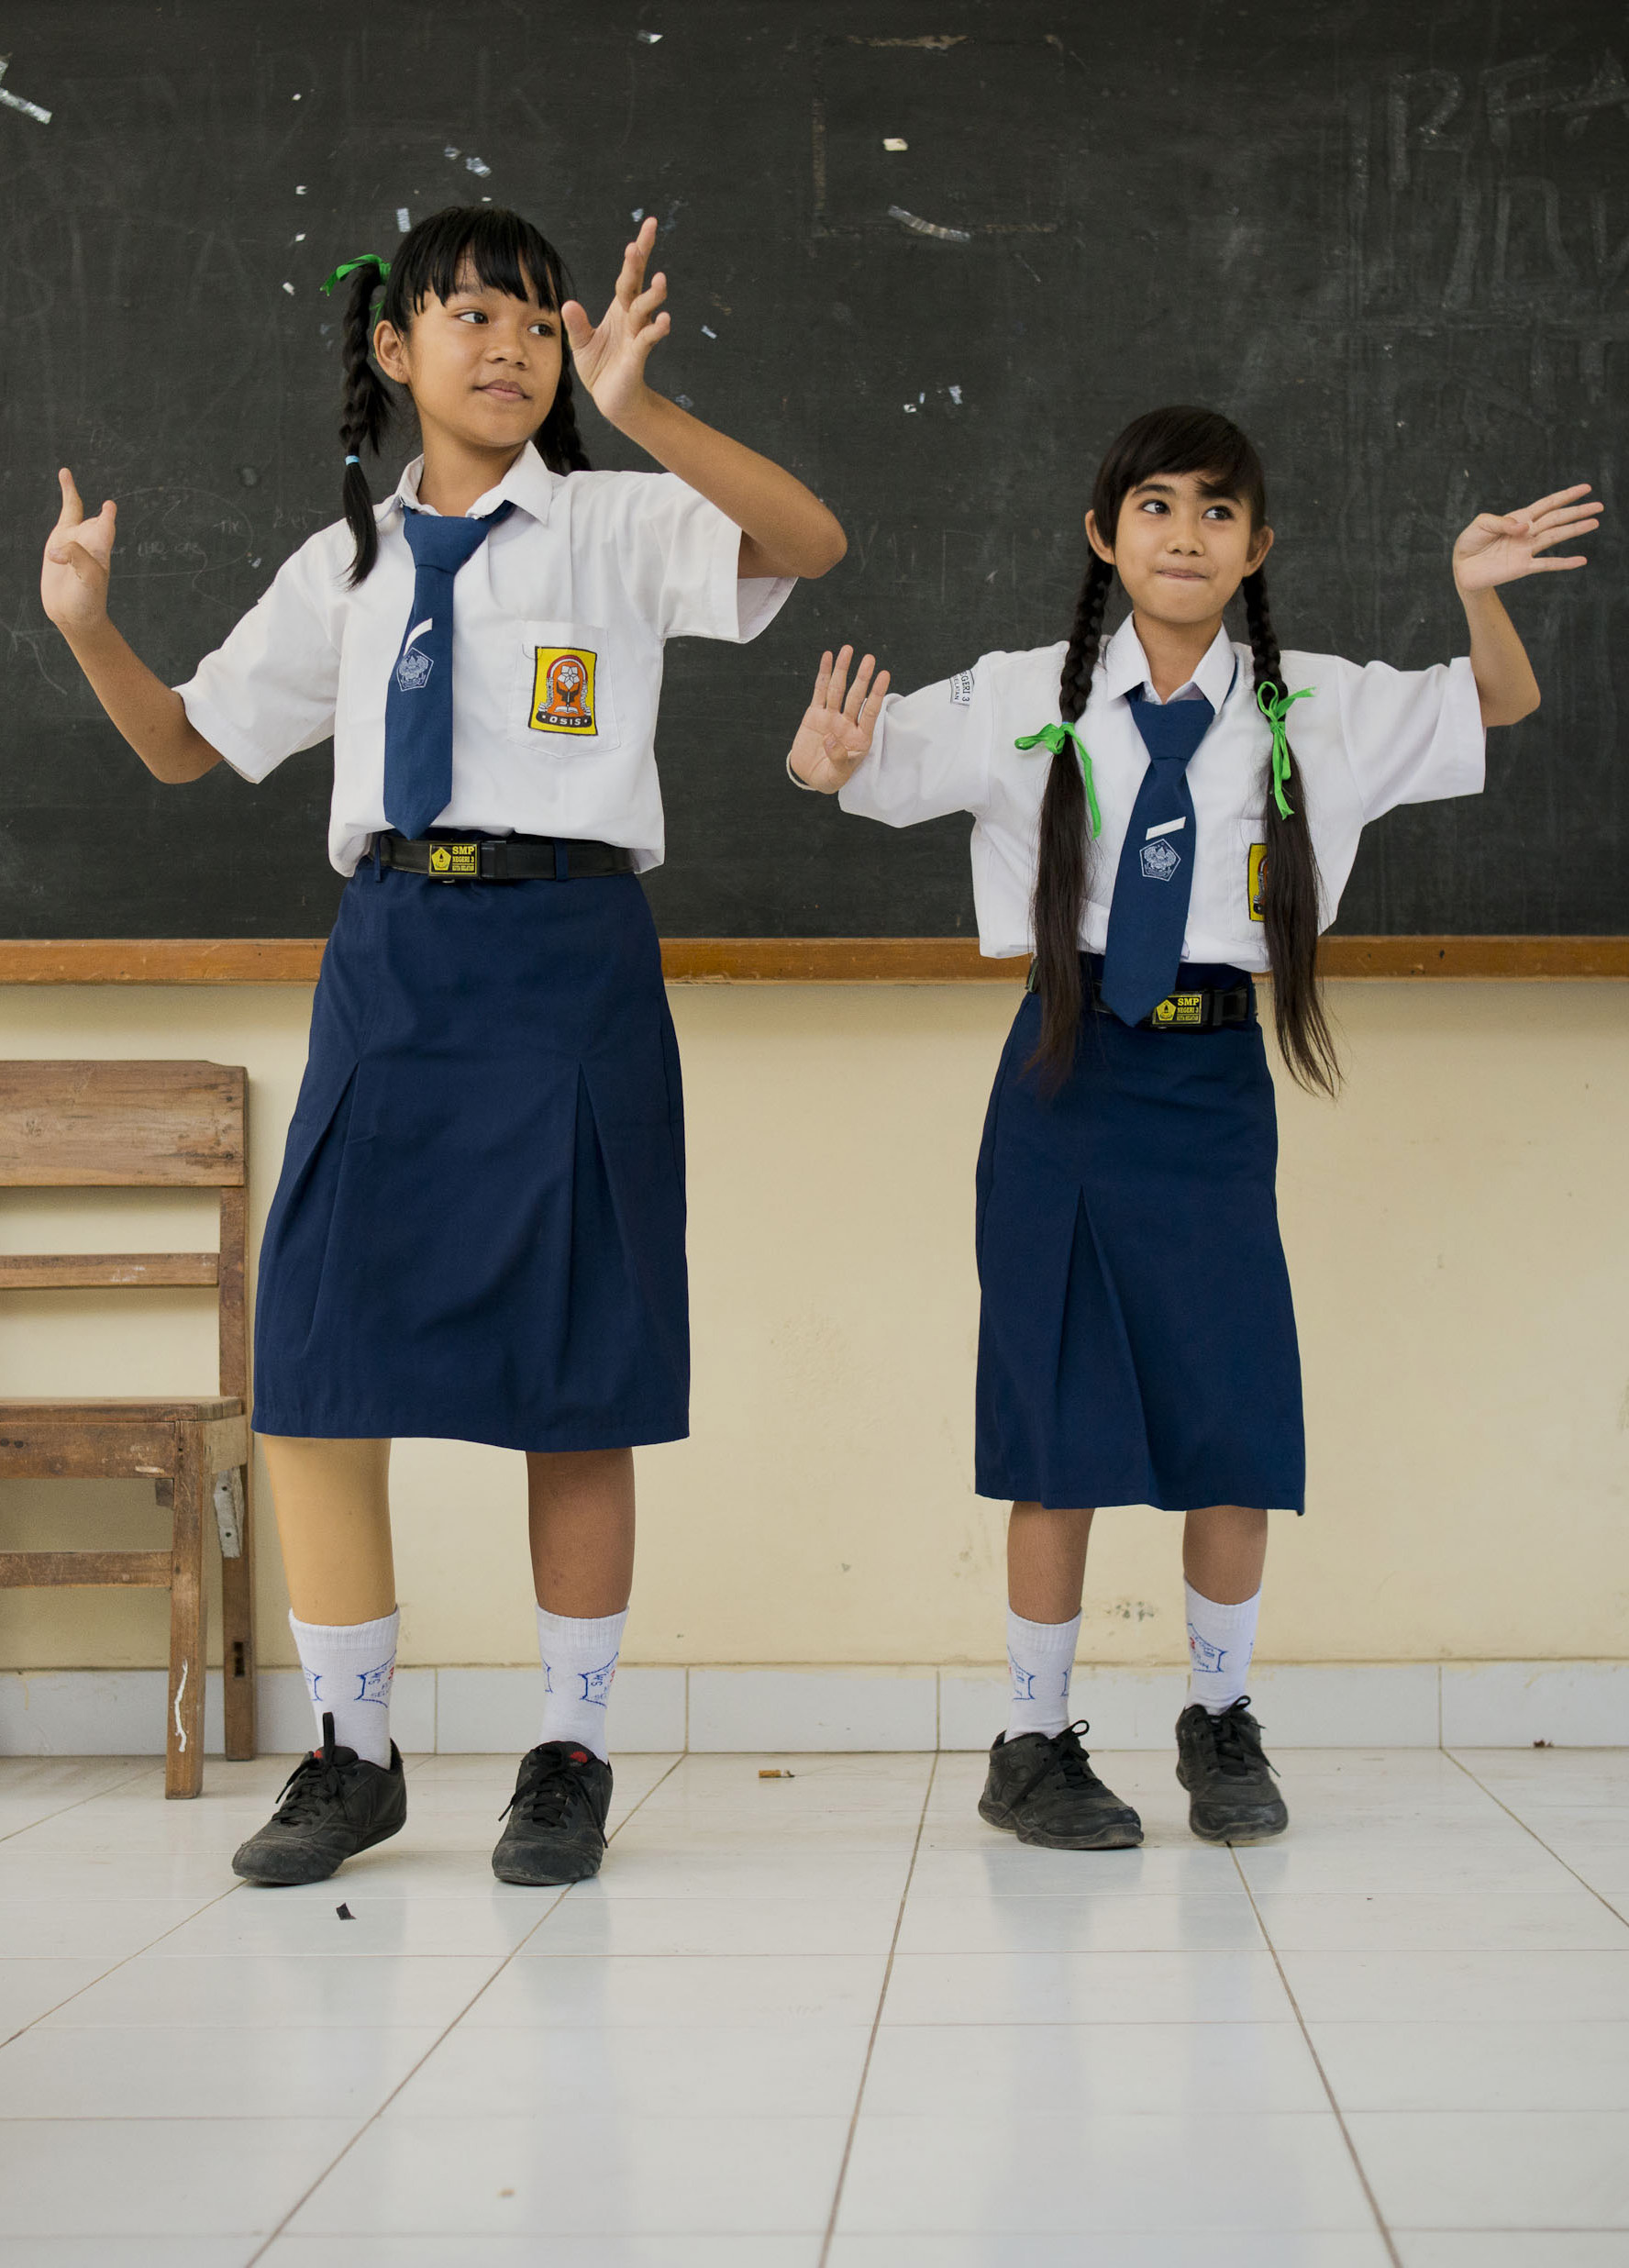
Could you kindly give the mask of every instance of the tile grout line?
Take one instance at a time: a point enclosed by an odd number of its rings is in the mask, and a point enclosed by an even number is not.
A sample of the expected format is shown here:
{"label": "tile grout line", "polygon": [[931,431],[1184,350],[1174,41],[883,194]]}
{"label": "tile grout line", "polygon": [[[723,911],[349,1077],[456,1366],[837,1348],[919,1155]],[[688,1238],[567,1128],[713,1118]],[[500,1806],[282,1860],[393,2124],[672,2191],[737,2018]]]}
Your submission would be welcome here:
{"label": "tile grout line", "polygon": [[[153,1951],[159,1944],[245,1887],[243,1884],[235,1881],[215,1895],[205,1896],[194,1910],[147,1942],[110,1964],[95,1977],[43,2011],[0,2041],[0,2049],[8,2046],[126,1966]],[[64,1806],[62,1812],[47,1816],[55,1818],[82,1805]],[[83,1804],[96,1800],[95,1796],[83,1799]],[[116,1786],[127,1785],[127,1782],[116,1782]],[[98,1795],[113,1792],[103,1789]]]}
{"label": "tile grout line", "polygon": [[1547,1843],[1542,1835],[1509,1806],[1469,1768],[1452,1749],[1445,1749],[1443,1752],[1466,1776],[1533,1840],[1584,1889],[1611,1913],[1616,1920],[1625,1921],[1626,1918],[1604,1894],[1596,1889]]}
{"label": "tile grout line", "polygon": [[114,1780],[107,1785],[45,1813],[22,1826],[8,1829],[0,1838],[0,1842],[11,1840],[102,1797],[155,1771],[155,1764],[145,1759],[131,1763],[131,1768],[123,1778]]}
{"label": "tile grout line", "polygon": [[870,2035],[819,2256],[816,2268],[827,2268],[870,2067],[893,1967],[907,1902],[936,1775],[939,1751],[932,1755],[916,1830]]}
{"label": "tile grout line", "polygon": [[[248,2258],[243,2268],[253,2268],[287,2229],[288,2225],[390,2107],[394,2100],[461,2022],[562,1903],[574,1884],[564,1884],[530,1929],[511,1948],[462,2008],[458,2011],[425,2051],[356,2129],[332,2159],[310,2183]],[[682,1754],[675,1759],[618,1823],[606,1840],[612,1842],[660,1785],[677,1770],[683,1760]]]}
{"label": "tile grout line", "polygon": [[1237,1847],[1229,1846],[1238,1877],[1253,1911],[1315,2069],[1392,2268],[1404,2268],[1402,2259],[1378,2201],[1320,2055],[1259,1908],[1254,1892],[1239,1859]]}

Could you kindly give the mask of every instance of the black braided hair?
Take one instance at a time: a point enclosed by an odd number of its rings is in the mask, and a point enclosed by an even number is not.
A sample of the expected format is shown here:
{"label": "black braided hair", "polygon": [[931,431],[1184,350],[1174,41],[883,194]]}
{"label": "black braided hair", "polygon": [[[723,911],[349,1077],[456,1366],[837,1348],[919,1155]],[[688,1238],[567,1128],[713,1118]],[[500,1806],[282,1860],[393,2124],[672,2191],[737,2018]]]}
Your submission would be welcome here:
{"label": "black braided hair", "polygon": [[[1316,975],[1320,883],[1306,816],[1307,788],[1292,756],[1284,795],[1293,817],[1283,818],[1271,794],[1270,764],[1263,781],[1266,856],[1262,884],[1266,939],[1274,984],[1274,1024],[1284,1059],[1300,1085],[1333,1095],[1340,1070]],[[1072,1067],[1080,1017],[1079,933],[1088,879],[1085,796],[1073,748],[1053,759],[1042,807],[1033,916],[1043,1028],[1034,1059],[1044,1087],[1056,1088]],[[1268,525],[1265,476],[1256,450],[1239,428],[1216,412],[1176,406],[1139,417],[1119,435],[1102,461],[1093,485],[1092,511],[1102,539],[1113,546],[1123,503],[1136,487],[1160,474],[1198,473],[1207,492],[1242,503],[1256,530]],[[1114,571],[1094,555],[1080,599],[1060,686],[1060,715],[1071,722],[1083,712]],[[1258,688],[1269,682],[1287,691],[1260,572],[1242,583]]]}
{"label": "black braided hair", "polygon": [[371,358],[372,302],[383,280],[379,261],[370,256],[358,266],[347,287],[342,329],[343,371],[340,437],[346,455],[342,482],[343,514],[354,539],[354,555],[349,579],[353,586],[365,578],[375,563],[379,545],[371,489],[359,460],[364,448],[377,452],[395,406]]}
{"label": "black braided hair", "polygon": [[[1339,1082],[1339,1064],[1323,1001],[1317,969],[1320,877],[1305,815],[1306,789],[1291,748],[1283,794],[1291,814],[1287,819],[1280,811],[1269,772],[1264,785],[1265,868],[1262,882],[1262,908],[1272,974],[1275,1029],[1284,1058],[1299,1084],[1334,1095]],[[1245,576],[1241,587],[1253,660],[1255,688],[1269,684],[1280,696],[1287,691],[1262,571]]]}
{"label": "black braided hair", "polygon": [[[379,261],[367,259],[352,276],[345,312],[341,436],[347,457],[378,448],[400,402],[371,359],[373,328],[386,320],[404,337],[427,297],[450,298],[468,268],[482,286],[556,310],[571,295],[571,280],[559,253],[531,223],[504,207],[451,206],[427,217],[405,235],[383,279]],[[590,468],[576,424],[570,352],[563,343],[559,387],[533,439],[549,470],[561,474]],[[363,581],[377,560],[378,543],[371,493],[360,464],[345,465],[343,512],[356,544],[349,581]],[[382,299],[375,313],[371,305],[382,281]]]}
{"label": "black braided hair", "polygon": [[[1043,1067],[1042,1086],[1055,1090],[1072,1064],[1081,1006],[1079,940],[1081,913],[1089,881],[1088,805],[1076,747],[1068,740],[1052,757],[1042,804],[1033,919],[1036,958],[1036,983],[1041,1004],[1041,1032],[1033,1062]],[[1082,584],[1060,677],[1058,711],[1064,723],[1076,723],[1085,710],[1099,654],[1103,614],[1114,580],[1114,570],[1092,554]]]}
{"label": "black braided hair", "polygon": [[550,409],[536,437],[536,444],[549,470],[560,474],[592,468],[579,433],[576,419],[570,348],[563,350],[559,384]]}

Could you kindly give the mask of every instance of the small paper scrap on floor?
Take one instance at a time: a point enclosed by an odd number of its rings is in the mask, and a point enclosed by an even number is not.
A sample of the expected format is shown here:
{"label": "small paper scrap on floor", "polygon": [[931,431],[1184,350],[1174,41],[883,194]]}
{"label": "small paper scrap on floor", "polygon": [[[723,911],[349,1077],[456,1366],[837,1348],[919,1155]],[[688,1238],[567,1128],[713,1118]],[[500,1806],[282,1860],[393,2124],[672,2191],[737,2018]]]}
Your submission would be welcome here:
{"label": "small paper scrap on floor", "polygon": [[795,1776],[791,1771],[781,1768],[760,1768],[758,1776],[761,1779],[790,1779]]}
{"label": "small paper scrap on floor", "polygon": [[908,143],[905,139],[895,137],[884,138],[882,146],[886,151],[898,153],[908,150]]}
{"label": "small paper scrap on floor", "polygon": [[347,1904],[341,1903],[336,1909],[337,1915],[341,1920],[349,1921],[356,1918]]}

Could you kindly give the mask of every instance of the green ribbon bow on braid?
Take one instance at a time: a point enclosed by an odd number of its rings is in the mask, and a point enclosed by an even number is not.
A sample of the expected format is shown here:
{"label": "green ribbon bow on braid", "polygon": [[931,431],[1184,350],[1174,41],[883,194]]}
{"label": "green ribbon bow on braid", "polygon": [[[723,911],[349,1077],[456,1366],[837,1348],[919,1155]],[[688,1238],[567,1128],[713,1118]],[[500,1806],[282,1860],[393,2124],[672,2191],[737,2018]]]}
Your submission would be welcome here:
{"label": "green ribbon bow on braid", "polygon": [[1062,723],[1045,726],[1036,733],[1016,739],[1014,744],[1018,750],[1026,751],[1044,745],[1054,757],[1072,740],[1083,779],[1089,811],[1091,838],[1095,840],[1102,831],[1101,813],[1095,790],[1092,762],[1085,744],[1072,724]]}
{"label": "green ribbon bow on braid", "polygon": [[390,263],[374,254],[364,254],[338,266],[321,287],[325,294],[330,296],[338,284],[356,271],[367,265],[373,265],[378,269],[381,278],[388,277],[391,271]]}
{"label": "green ribbon bow on braid", "polygon": [[1280,816],[1287,820],[1295,815],[1286,797],[1285,789],[1291,761],[1288,743],[1286,719],[1292,702],[1312,695],[1317,689],[1307,687],[1290,695],[1269,679],[1257,688],[1257,706],[1272,731],[1272,793]]}

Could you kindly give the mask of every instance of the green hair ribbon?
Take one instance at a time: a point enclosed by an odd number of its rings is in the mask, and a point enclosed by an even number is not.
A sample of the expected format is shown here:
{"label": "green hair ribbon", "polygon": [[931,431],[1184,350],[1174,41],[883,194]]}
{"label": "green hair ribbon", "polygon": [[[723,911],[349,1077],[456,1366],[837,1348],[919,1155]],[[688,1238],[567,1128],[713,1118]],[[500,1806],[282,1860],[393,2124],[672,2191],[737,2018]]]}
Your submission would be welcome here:
{"label": "green hair ribbon", "polygon": [[1054,757],[1073,741],[1083,780],[1089,810],[1092,838],[1095,839],[1102,832],[1102,817],[1095,789],[1092,762],[1085,745],[1072,723],[1046,725],[1034,734],[1016,739],[1014,744],[1018,750],[1026,751],[1043,744]]}
{"label": "green hair ribbon", "polygon": [[336,268],[321,287],[325,294],[330,295],[337,285],[354,272],[367,265],[374,265],[378,270],[382,280],[390,274],[390,263],[374,254],[365,254],[342,263]]}
{"label": "green hair ribbon", "polygon": [[1272,731],[1272,793],[1280,817],[1287,819],[1295,816],[1285,796],[1285,786],[1291,769],[1291,754],[1288,743],[1286,719],[1292,702],[1314,695],[1316,688],[1308,687],[1289,695],[1269,679],[1257,688],[1256,704]]}

